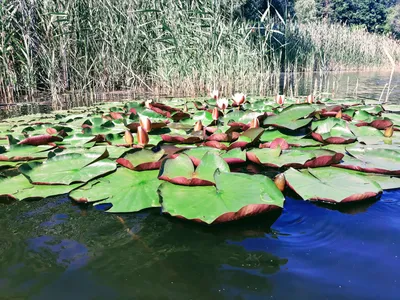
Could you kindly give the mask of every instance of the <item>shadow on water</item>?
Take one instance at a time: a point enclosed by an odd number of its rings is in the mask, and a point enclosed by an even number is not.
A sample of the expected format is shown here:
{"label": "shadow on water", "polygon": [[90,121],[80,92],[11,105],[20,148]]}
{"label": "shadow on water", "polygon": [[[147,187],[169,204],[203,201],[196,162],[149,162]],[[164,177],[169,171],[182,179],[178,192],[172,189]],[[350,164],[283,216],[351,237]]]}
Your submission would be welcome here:
{"label": "shadow on water", "polygon": [[143,213],[117,216],[81,206],[72,205],[69,199],[64,197],[2,206],[0,222],[0,297],[30,297],[34,299],[45,299],[60,295],[62,299],[76,298],[81,299],[95,298],[106,299],[110,297],[148,299],[205,299],[215,298],[229,290],[255,288],[258,293],[270,293],[273,288],[269,280],[269,275],[277,272],[287,263],[287,259],[262,251],[246,251],[243,247],[226,242],[230,240],[240,241],[249,237],[262,237],[269,233],[271,225],[279,217],[279,213],[267,215],[237,223],[232,226],[218,226],[213,228],[159,216],[159,210],[150,210]]}

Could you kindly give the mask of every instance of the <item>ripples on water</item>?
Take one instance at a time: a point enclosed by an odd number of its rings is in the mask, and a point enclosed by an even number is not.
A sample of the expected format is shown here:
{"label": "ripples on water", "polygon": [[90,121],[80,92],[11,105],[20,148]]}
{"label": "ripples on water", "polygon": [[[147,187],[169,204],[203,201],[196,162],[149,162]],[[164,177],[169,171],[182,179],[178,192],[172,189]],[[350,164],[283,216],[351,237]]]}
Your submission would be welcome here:
{"label": "ripples on water", "polygon": [[270,215],[243,223],[211,228],[160,216],[157,209],[134,214],[116,216],[88,207],[75,205],[66,197],[34,202],[23,202],[2,206],[0,212],[0,298],[59,299],[262,299],[270,298],[283,299],[361,299],[397,299],[400,291],[400,191],[384,192],[379,201],[343,206],[326,206],[288,198],[281,214]]}

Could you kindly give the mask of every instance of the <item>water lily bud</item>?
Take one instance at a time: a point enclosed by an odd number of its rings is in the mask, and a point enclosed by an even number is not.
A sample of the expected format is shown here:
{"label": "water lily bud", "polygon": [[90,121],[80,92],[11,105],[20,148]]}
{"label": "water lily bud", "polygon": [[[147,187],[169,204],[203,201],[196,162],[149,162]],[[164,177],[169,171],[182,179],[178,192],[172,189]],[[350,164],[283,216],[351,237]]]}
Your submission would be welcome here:
{"label": "water lily bud", "polygon": [[259,128],[260,126],[259,120],[257,117],[253,119],[250,123],[250,128]]}
{"label": "water lily bud", "polygon": [[213,120],[218,120],[219,116],[219,112],[217,107],[215,107],[212,112],[212,116]]}
{"label": "water lily bud", "polygon": [[146,132],[150,132],[151,130],[151,122],[149,118],[145,116],[141,117],[139,121],[140,125]]}
{"label": "water lily bud", "polygon": [[394,127],[392,126],[387,128],[386,128],[384,132],[384,136],[387,137],[392,137],[394,132]]}
{"label": "water lily bud", "polygon": [[215,91],[214,89],[211,93],[211,97],[215,99],[216,101],[219,97],[219,91],[215,89]]}
{"label": "water lily bud", "polygon": [[285,101],[285,96],[283,95],[279,95],[279,94],[275,96],[275,102],[279,105],[283,105]]}
{"label": "water lily bud", "polygon": [[278,175],[277,175],[274,180],[275,185],[276,185],[281,192],[283,192],[285,187],[286,183],[285,177],[283,173],[282,173]]}
{"label": "water lily bud", "polygon": [[336,118],[341,119],[342,117],[342,111],[341,110],[339,111],[338,112],[335,117]]}
{"label": "water lily bud", "polygon": [[144,146],[148,144],[149,140],[149,138],[147,133],[140,125],[137,129],[137,134],[138,144],[142,146]]}
{"label": "water lily bud", "polygon": [[183,108],[183,112],[188,112],[188,108],[186,104],[185,104]]}
{"label": "water lily bud", "polygon": [[150,109],[150,105],[152,101],[153,100],[149,100],[145,101],[145,107],[148,109]]}
{"label": "water lily bud", "polygon": [[236,94],[232,96],[232,98],[236,105],[239,106],[244,103],[246,99],[246,95],[242,93],[236,93]]}
{"label": "water lily bud", "polygon": [[296,104],[300,104],[300,99],[296,99]]}
{"label": "water lily bud", "polygon": [[133,146],[132,145],[134,141],[134,140],[133,136],[129,130],[126,130],[124,135],[124,139],[127,145],[128,144],[129,146]]}
{"label": "water lily bud", "polygon": [[228,107],[229,103],[227,99],[225,98],[220,98],[222,99],[217,99],[216,103],[219,109],[223,110],[223,111]]}
{"label": "water lily bud", "polygon": [[196,122],[194,127],[194,131],[200,131],[204,128],[203,127],[201,120],[200,120]]}
{"label": "water lily bud", "polygon": [[306,102],[310,104],[312,104],[314,101],[314,96],[312,95],[308,95],[306,99]]}

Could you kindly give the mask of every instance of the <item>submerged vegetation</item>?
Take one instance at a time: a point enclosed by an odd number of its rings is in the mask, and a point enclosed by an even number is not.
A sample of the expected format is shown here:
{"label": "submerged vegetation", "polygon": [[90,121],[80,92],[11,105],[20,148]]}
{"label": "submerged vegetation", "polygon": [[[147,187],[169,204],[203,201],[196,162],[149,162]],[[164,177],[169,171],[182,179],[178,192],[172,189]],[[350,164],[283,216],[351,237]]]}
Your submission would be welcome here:
{"label": "submerged vegetation", "polygon": [[360,28],[351,28],[322,20],[300,23],[293,16],[278,10],[270,3],[255,16],[248,18],[244,12],[248,1],[233,0],[203,1],[182,1],[168,0],[151,2],[138,0],[103,1],[83,0],[54,1],[42,0],[28,1],[2,0],[0,11],[0,102],[10,102],[17,96],[26,96],[30,100],[37,91],[49,93],[55,101],[60,93],[111,91],[127,89],[158,94],[199,95],[217,86],[229,93],[238,89],[259,95],[275,93],[279,91],[280,72],[340,70],[391,67],[383,48],[387,49],[396,62],[400,60],[400,48],[397,42],[384,36],[371,34]]}
{"label": "submerged vegetation", "polygon": [[6,202],[18,200],[37,199],[66,194],[79,203],[92,203],[110,212],[120,213],[135,212],[150,208],[161,208],[164,214],[208,224],[222,223],[281,209],[284,205],[285,195],[294,195],[300,199],[338,204],[379,198],[383,190],[400,188],[400,122],[398,105],[361,105],[354,101],[316,100],[310,95],[304,103],[278,95],[275,99],[265,98],[247,99],[244,94],[235,94],[232,101],[223,98],[215,91],[211,98],[200,101],[169,100],[168,104],[153,101],[100,104],[96,106],[57,112],[51,115],[32,115],[0,121],[0,169],[3,176],[0,180],[0,198]]}

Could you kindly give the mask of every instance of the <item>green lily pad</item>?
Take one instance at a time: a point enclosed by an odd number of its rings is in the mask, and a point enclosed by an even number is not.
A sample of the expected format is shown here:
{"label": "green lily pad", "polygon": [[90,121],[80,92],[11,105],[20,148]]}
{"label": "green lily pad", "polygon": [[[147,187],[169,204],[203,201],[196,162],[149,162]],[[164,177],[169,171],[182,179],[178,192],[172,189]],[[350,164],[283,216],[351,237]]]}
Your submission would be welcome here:
{"label": "green lily pad", "polygon": [[2,179],[0,179],[0,197],[8,197],[13,199],[22,201],[31,198],[45,198],[49,197],[68,193],[72,190],[79,187],[82,184],[62,185],[32,185],[29,181],[25,176],[21,175],[16,176]]}
{"label": "green lily pad", "polygon": [[347,168],[360,171],[366,172],[383,174],[400,175],[400,151],[388,149],[354,147],[350,148],[346,148],[346,151],[353,157],[345,156],[342,163],[338,165],[338,167]]}
{"label": "green lily pad", "polygon": [[214,173],[216,169],[219,169],[226,172],[230,171],[228,164],[217,153],[210,151],[205,154],[202,158],[199,165],[197,166],[196,171],[192,160],[185,154],[181,154],[174,158],[171,158],[164,161],[159,174],[159,178],[176,184],[185,185],[214,185]]}
{"label": "green lily pad", "polygon": [[84,183],[99,176],[115,171],[116,167],[115,163],[109,160],[105,159],[109,154],[105,152],[100,155],[96,154],[73,153],[57,155],[41,163],[27,163],[22,165],[19,169],[23,174],[29,178],[32,183],[37,184],[70,184],[76,182],[80,182]]}
{"label": "green lily pad", "polygon": [[95,205],[104,204],[112,204],[112,206],[107,212],[119,213],[136,212],[147,208],[156,207],[160,207],[157,189],[162,182],[157,177],[158,171],[150,171],[138,172],[123,168],[119,168],[116,172],[109,175],[90,182],[78,189],[70,193],[70,197],[76,201],[81,202],[96,202]]}
{"label": "green lily pad", "polygon": [[283,173],[287,183],[303,200],[331,202],[335,203],[359,201],[376,197],[382,193],[382,190],[378,183],[363,176],[355,174],[348,174],[334,168],[321,168],[304,170],[300,172],[292,168]]}
{"label": "green lily pad", "polygon": [[[388,175],[379,174],[367,173],[362,172],[348,169],[340,168],[339,170],[343,171],[343,176],[346,176],[346,172],[348,174],[354,174],[366,177],[370,180],[377,182],[381,187],[384,190],[400,189],[400,178]],[[330,168],[335,168],[333,167],[327,167]]]}
{"label": "green lily pad", "polygon": [[45,159],[48,155],[48,151],[56,147],[44,145],[46,146],[15,145],[12,145],[9,150],[3,153],[0,153],[0,160],[5,161],[26,161],[40,159]]}
{"label": "green lily pad", "polygon": [[159,188],[159,192],[162,199],[162,208],[163,212],[173,216],[210,224],[232,221],[266,212],[270,210],[283,208],[284,197],[272,180],[265,176],[236,173],[221,172],[217,170],[214,175],[215,186],[192,187],[186,186],[178,186],[167,182],[162,184]]}
{"label": "green lily pad", "polygon": [[311,122],[312,118],[306,118],[315,111],[314,107],[308,104],[301,104],[299,105],[291,105],[283,110],[278,115],[274,116],[267,117],[264,122],[264,125],[268,125],[278,127],[286,128],[291,130],[295,130],[305,126]]}

